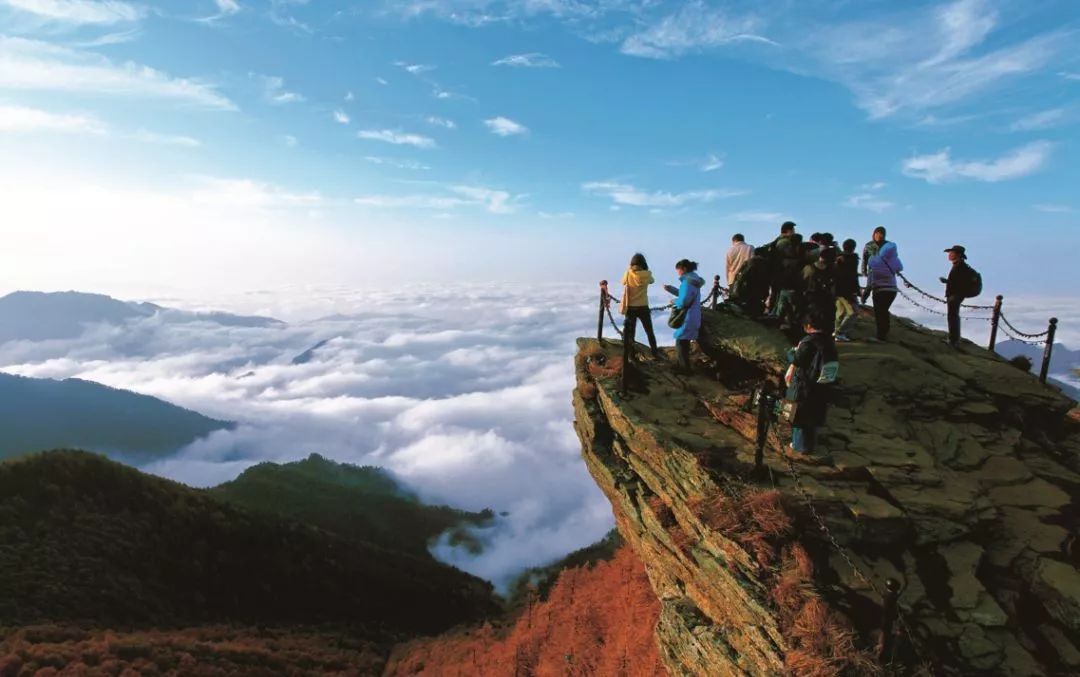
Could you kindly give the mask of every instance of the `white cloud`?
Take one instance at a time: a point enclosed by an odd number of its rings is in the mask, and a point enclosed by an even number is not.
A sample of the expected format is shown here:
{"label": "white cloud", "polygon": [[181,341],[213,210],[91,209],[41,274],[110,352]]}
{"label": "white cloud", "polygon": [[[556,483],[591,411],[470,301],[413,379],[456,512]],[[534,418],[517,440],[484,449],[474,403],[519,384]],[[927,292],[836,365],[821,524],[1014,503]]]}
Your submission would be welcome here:
{"label": "white cloud", "polygon": [[746,191],[731,189],[714,189],[687,191],[675,193],[660,191],[649,192],[641,190],[632,185],[613,181],[601,181],[582,184],[583,191],[608,197],[617,205],[659,208],[683,206],[692,203],[709,203],[719,200],[744,195]]}
{"label": "white cloud", "polygon": [[410,63],[402,61],[397,61],[394,65],[414,75],[420,75],[434,70],[437,68],[431,65]]}
{"label": "white cloud", "polygon": [[700,168],[702,172],[711,172],[719,169],[724,166],[724,162],[723,158],[714,154],[711,154],[701,163]]}
{"label": "white cloud", "polygon": [[118,0],[0,0],[0,5],[6,5],[17,10],[35,15],[46,20],[74,24],[103,25],[137,21],[146,15],[146,10],[142,6]]}
{"label": "white cloud", "polygon": [[226,206],[232,209],[263,209],[304,208],[316,206],[323,202],[322,196],[316,192],[297,193],[268,183],[250,179],[234,179],[204,176],[195,177],[196,187],[191,194],[192,202],[197,205],[207,205]]}
{"label": "white cloud", "polygon": [[1068,205],[1056,204],[1047,204],[1039,204],[1033,205],[1033,209],[1041,212],[1055,214],[1070,214],[1076,211],[1074,208]]}
{"label": "white cloud", "polygon": [[923,114],[929,110],[957,105],[998,89],[1013,80],[1037,72],[1050,63],[1072,39],[1060,30],[1019,39],[989,40],[999,26],[999,16],[993,4],[984,0],[956,0],[946,5],[928,8],[913,3],[889,12],[880,18],[803,22],[793,45],[796,49],[786,67],[794,72],[815,74],[841,83],[853,92],[857,104],[874,120],[901,114]]}
{"label": "white cloud", "polygon": [[453,130],[457,128],[456,123],[452,120],[443,118],[436,116],[429,116],[425,119],[427,123],[433,126],[442,127],[446,129]]}
{"label": "white cloud", "polygon": [[729,218],[741,223],[775,223],[778,225],[786,218],[784,214],[779,212],[751,211],[743,211],[731,215]]}
{"label": "white cloud", "polygon": [[523,135],[528,133],[529,129],[523,125],[509,118],[499,116],[491,119],[487,119],[483,122],[493,134],[504,137],[516,135]]}
{"label": "white cloud", "polygon": [[354,100],[355,98],[354,94],[351,90],[346,93],[346,94],[344,98],[345,101],[350,102]]}
{"label": "white cloud", "polygon": [[528,53],[524,54],[511,55],[494,61],[491,65],[496,66],[522,67],[525,68],[557,68],[561,67],[559,63],[551,57],[541,53]]}
{"label": "white cloud", "polygon": [[357,135],[359,139],[374,140],[397,145],[409,145],[414,147],[427,149],[436,147],[435,141],[429,137],[413,133],[406,133],[398,131],[386,129],[380,130],[360,130]]}
{"label": "white cloud", "polygon": [[348,125],[350,122],[350,118],[344,110],[340,109],[333,110],[333,119],[337,122],[344,125]]}
{"label": "white cloud", "polygon": [[381,77],[378,77],[375,79],[378,84],[385,86],[389,84],[389,82],[385,79]]}
{"label": "white cloud", "polygon": [[860,189],[866,191],[877,191],[882,189],[888,185],[884,182],[877,181],[879,182],[874,182],[860,185]]}
{"label": "white cloud", "polygon": [[1067,81],[1080,81],[1080,73],[1068,72],[1060,72],[1057,74]]}
{"label": "white cloud", "polygon": [[517,204],[524,196],[511,194],[507,191],[493,189],[480,186],[457,185],[448,187],[448,192],[443,194],[381,195],[372,195],[359,197],[354,200],[357,205],[382,208],[404,208],[447,211],[463,207],[479,207],[493,214],[506,214],[516,212]]}
{"label": "white cloud", "polygon": [[299,143],[297,138],[294,135],[281,135],[280,140],[288,147],[296,147]]}
{"label": "white cloud", "polygon": [[219,11],[222,15],[232,15],[241,11],[241,7],[237,0],[214,0],[217,6]]}
{"label": "white cloud", "polygon": [[684,5],[676,12],[665,17],[623,40],[620,49],[624,54],[650,58],[674,58],[689,52],[704,50],[737,43],[756,43],[776,46],[775,42],[760,34],[763,22],[752,15],[734,17],[723,10],[712,8],[699,0]]}
{"label": "white cloud", "polygon": [[192,147],[198,147],[202,144],[196,139],[186,136],[161,134],[142,129],[133,133],[116,134],[103,122],[94,115],[75,113],[58,113],[29,107],[0,105],[0,133],[39,133],[85,134],[99,136],[111,135],[146,143]]}
{"label": "white cloud", "polygon": [[367,156],[363,159],[374,164],[385,165],[401,169],[416,170],[429,170],[430,166],[421,163],[413,160],[394,158],[389,158],[377,156]]}
{"label": "white cloud", "polygon": [[131,62],[115,63],[97,54],[63,47],[44,42],[20,38],[0,37],[0,88],[18,90],[98,94],[161,99],[210,109],[235,110],[235,105],[211,85],[194,79],[176,78],[147,66]]}
{"label": "white cloud", "polygon": [[273,104],[283,104],[303,102],[306,99],[301,95],[297,93],[286,89],[284,79],[277,76],[260,75],[258,77],[262,84],[264,98]]}
{"label": "white cloud", "polygon": [[107,127],[94,116],[82,114],[56,113],[28,107],[0,105],[0,133],[31,133],[40,132],[103,135],[108,132]]}
{"label": "white cloud", "polygon": [[954,161],[948,148],[937,153],[912,157],[903,162],[902,170],[905,175],[915,178],[920,178],[935,184],[968,179],[986,182],[996,182],[1014,179],[1029,175],[1041,169],[1048,159],[1053,147],[1052,143],[1045,141],[1037,141],[1019,148],[995,160]]}
{"label": "white cloud", "polygon": [[1010,126],[1010,131],[1031,131],[1047,129],[1055,126],[1061,123],[1065,120],[1065,109],[1061,108],[1056,108],[1030,114],[1019,119]]}
{"label": "white cloud", "polygon": [[201,147],[202,143],[199,140],[189,136],[163,134],[141,129],[130,135],[130,138],[142,142],[154,144],[176,146],[192,148]]}
{"label": "white cloud", "polygon": [[844,206],[852,208],[865,209],[877,213],[881,213],[890,209],[896,204],[887,200],[874,193],[862,193],[849,196],[844,202]]}

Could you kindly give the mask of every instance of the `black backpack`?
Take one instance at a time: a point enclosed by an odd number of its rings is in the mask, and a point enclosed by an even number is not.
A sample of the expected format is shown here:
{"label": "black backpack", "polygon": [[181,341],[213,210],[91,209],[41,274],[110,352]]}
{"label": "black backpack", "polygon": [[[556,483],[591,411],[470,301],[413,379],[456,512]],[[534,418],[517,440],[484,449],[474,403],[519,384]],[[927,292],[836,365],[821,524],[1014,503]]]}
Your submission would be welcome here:
{"label": "black backpack", "polygon": [[969,276],[969,287],[967,297],[970,298],[979,296],[983,290],[983,283],[981,274],[974,269],[969,267],[970,271]]}

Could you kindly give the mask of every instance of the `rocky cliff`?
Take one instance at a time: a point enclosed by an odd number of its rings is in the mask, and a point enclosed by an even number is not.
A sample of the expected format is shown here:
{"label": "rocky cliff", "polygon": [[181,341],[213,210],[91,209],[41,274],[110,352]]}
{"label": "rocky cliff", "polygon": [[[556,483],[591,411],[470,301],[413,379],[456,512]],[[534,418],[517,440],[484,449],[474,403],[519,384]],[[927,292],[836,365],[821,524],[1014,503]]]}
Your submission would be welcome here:
{"label": "rocky cliff", "polygon": [[[665,666],[674,675],[872,674],[885,669],[895,673],[1036,675],[1080,672],[1080,582],[1077,510],[1080,505],[1080,419],[1072,401],[989,352],[968,343],[958,352],[941,343],[941,334],[902,319],[895,323],[890,343],[857,342],[840,346],[841,374],[820,443],[835,459],[831,465],[791,464],[779,454],[790,433],[782,419],[773,426],[765,449],[763,472],[754,474],[757,419],[750,393],[763,384],[779,382],[790,341],[779,332],[722,309],[705,312],[705,336],[695,351],[695,376],[676,377],[667,361],[634,361],[623,386],[620,342],[581,339],[577,358],[576,427],[588,468],[611,502],[619,530],[643,563],[662,608],[654,632]],[[890,580],[899,583],[898,614],[890,632],[883,609]]]}

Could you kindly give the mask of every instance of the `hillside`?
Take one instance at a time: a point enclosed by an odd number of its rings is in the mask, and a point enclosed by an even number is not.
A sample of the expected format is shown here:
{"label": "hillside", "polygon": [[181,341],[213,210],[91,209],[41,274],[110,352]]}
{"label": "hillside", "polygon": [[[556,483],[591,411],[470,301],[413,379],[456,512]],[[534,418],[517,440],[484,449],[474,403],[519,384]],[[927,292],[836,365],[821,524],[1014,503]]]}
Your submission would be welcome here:
{"label": "hillside", "polygon": [[227,326],[248,327],[265,327],[283,325],[277,320],[265,317],[236,315],[219,312],[198,313],[167,308],[150,303],[126,302],[104,295],[71,291],[50,293],[27,291],[17,291],[0,298],[0,344],[15,340],[36,341],[76,338],[84,332],[87,325],[96,324],[120,325],[130,320],[160,315],[164,321],[179,322],[205,321]]}
{"label": "hillside", "polygon": [[77,379],[58,380],[30,378],[0,373],[0,459],[40,450],[58,448],[82,448],[121,456],[139,462],[172,452],[216,430],[228,428],[231,424],[213,419],[156,398]]}
{"label": "hillside", "polygon": [[210,492],[218,498],[249,509],[269,512],[314,525],[348,539],[368,542],[388,549],[409,552],[419,557],[429,558],[427,544],[447,530],[453,530],[450,537],[458,542],[471,542],[464,526],[484,524],[494,517],[490,511],[473,513],[442,506],[430,506],[421,503],[416,496],[402,489],[386,471],[375,467],[359,467],[330,461],[315,453],[304,460],[286,464],[263,463],[249,468],[234,480],[213,488]]}
{"label": "hillside", "polygon": [[625,677],[660,677],[666,674],[652,630],[659,618],[660,605],[651,588],[642,565],[629,548],[623,547],[608,560],[563,570],[545,600],[535,599],[506,627],[487,624],[479,628],[452,632],[439,637],[416,640],[394,648],[384,676],[427,675],[434,677],[501,677],[515,675],[619,675]]}
{"label": "hillside", "polygon": [[[871,674],[877,669],[886,579],[900,583],[899,613],[885,658],[893,671],[908,675],[927,663],[935,675],[1075,675],[1080,668],[1080,553],[1077,542],[1080,507],[1080,413],[1066,397],[970,342],[960,352],[943,345],[941,335],[900,318],[887,344],[858,341],[840,346],[841,374],[820,445],[835,458],[830,466],[789,465],[777,451],[791,433],[782,420],[768,438],[763,475],[753,478],[756,419],[749,395],[754,388],[780,379],[789,342],[778,332],[722,308],[705,312],[706,337],[695,351],[696,376],[676,377],[668,364],[648,359],[632,368],[627,392],[620,389],[621,344],[580,339],[575,393],[576,425],[589,471],[610,500],[619,531],[644,565],[661,608],[656,634],[665,664],[672,674],[826,675]],[[873,322],[865,312],[854,337],[864,339]]]}
{"label": "hillside", "polygon": [[459,623],[479,620],[498,609],[488,583],[434,561],[352,540],[294,521],[235,507],[205,492],[142,473],[99,456],[77,451],[52,451],[0,463],[0,617],[9,625],[68,622],[115,628],[176,627],[213,622],[270,625],[329,624],[362,627],[361,636],[382,638],[440,631]]}

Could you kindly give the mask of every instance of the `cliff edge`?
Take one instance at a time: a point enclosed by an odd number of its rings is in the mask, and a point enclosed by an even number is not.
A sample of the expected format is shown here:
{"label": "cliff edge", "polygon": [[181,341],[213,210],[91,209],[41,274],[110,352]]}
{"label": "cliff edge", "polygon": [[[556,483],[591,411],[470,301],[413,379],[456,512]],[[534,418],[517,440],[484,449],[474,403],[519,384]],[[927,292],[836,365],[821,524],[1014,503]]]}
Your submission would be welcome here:
{"label": "cliff edge", "polygon": [[[790,465],[777,451],[791,432],[782,420],[774,424],[765,449],[763,472],[754,473],[757,417],[751,393],[763,384],[779,382],[790,343],[782,333],[721,308],[704,312],[704,337],[694,352],[695,376],[675,376],[668,361],[636,360],[621,387],[621,342],[581,339],[576,360],[575,425],[589,470],[611,502],[619,531],[643,562],[662,609],[654,631],[663,661],[672,675],[990,674],[1029,675],[1077,673],[1080,668],[1080,580],[1077,517],[1080,504],[1080,417],[1073,401],[987,351],[968,343],[958,352],[941,343],[942,334],[898,318],[889,343],[857,342],[840,346],[841,374],[820,443],[835,459],[831,466]],[[899,583],[898,614],[885,612],[890,581]]]}

